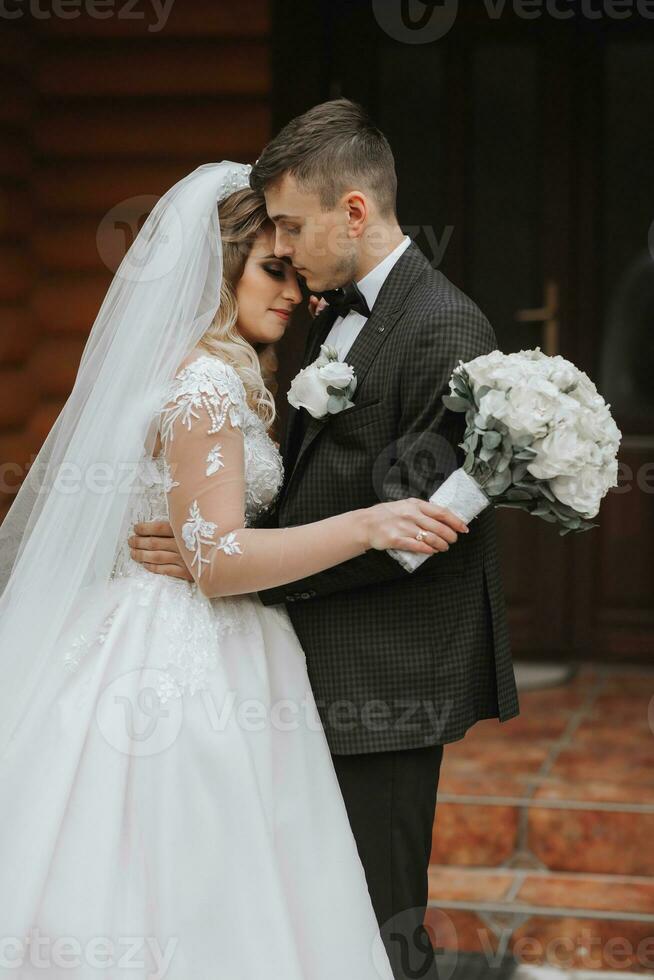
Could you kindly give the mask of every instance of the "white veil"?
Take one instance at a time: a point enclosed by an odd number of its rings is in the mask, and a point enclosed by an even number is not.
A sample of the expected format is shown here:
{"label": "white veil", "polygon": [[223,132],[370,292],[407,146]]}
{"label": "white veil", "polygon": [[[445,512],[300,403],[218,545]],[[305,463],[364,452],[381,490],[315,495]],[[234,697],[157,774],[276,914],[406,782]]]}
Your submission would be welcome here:
{"label": "white veil", "polygon": [[208,329],[218,309],[222,276],[222,249],[217,202],[247,184],[251,167],[227,161],[202,165],[171,188],[159,199],[120,265],[104,299],[83,352],[74,388],[29,472],[0,529],[0,757],[26,711],[50,658],[50,653],[83,588],[109,581],[117,550],[128,533],[131,491],[140,461],[152,454],[157,434],[156,413],[176,368]]}

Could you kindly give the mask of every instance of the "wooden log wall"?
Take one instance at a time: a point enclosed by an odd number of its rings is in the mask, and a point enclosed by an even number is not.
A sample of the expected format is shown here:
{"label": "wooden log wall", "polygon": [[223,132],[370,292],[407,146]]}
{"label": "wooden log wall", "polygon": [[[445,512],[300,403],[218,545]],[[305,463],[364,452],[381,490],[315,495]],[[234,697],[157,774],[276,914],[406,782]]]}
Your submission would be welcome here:
{"label": "wooden log wall", "polygon": [[0,61],[4,97],[0,102],[0,136],[3,149],[0,161],[0,462],[4,478],[0,487],[0,520],[13,499],[6,477],[7,463],[24,468],[37,452],[71,390],[85,341],[116,267],[158,195],[199,164],[224,159],[252,162],[271,135],[270,14],[268,0],[176,0],[166,24],[157,32],[151,5],[129,6],[143,17],[119,17],[120,3],[110,19],[95,19],[81,9],[79,18],[16,19],[2,25]]}
{"label": "wooden log wall", "polygon": [[31,81],[31,65],[33,61],[33,41],[25,25],[8,22],[0,35],[0,74],[4,96],[0,103],[0,512],[3,516],[27,471],[31,456],[40,446],[33,429],[39,409],[39,398],[31,375],[30,362],[35,345],[36,329],[30,306],[30,293],[35,277],[31,243],[33,228],[31,185],[33,177],[33,143],[34,93]]}

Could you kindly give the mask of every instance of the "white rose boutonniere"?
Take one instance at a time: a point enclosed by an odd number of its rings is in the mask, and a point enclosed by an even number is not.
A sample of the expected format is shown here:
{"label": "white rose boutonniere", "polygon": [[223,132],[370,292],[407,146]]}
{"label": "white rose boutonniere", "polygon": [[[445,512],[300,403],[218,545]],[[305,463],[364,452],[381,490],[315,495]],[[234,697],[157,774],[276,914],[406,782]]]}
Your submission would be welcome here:
{"label": "white rose boutonniere", "polygon": [[288,402],[297,409],[305,408],[313,418],[320,419],[353,406],[351,398],[356,388],[357,382],[353,368],[345,362],[339,361],[337,351],[332,347],[321,344],[321,354],[313,363],[301,370],[293,380],[288,395]]}

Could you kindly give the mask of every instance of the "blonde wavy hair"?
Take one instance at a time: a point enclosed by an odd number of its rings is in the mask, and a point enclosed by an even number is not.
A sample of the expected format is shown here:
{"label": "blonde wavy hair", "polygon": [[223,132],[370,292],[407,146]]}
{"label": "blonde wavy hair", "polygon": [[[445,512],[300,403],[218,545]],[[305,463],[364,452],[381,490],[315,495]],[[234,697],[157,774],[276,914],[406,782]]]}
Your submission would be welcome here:
{"label": "blonde wavy hair", "polygon": [[236,370],[244,384],[249,404],[269,428],[276,416],[276,409],[273,395],[266,386],[262,373],[261,364],[257,351],[237,330],[238,309],[236,288],[257,235],[270,220],[266,212],[265,199],[261,193],[245,188],[233,193],[218,204],[223,254],[223,275],[220,293],[220,305],[212,323],[197,345],[229,363]]}

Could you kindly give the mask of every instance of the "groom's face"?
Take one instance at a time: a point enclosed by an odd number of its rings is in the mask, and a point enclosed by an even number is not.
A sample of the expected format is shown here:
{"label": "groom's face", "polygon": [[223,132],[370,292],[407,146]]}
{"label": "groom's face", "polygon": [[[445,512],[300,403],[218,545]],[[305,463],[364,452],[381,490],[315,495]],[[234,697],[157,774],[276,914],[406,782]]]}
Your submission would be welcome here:
{"label": "groom's face", "polygon": [[353,237],[349,210],[344,200],[339,201],[333,209],[324,210],[318,194],[300,188],[292,176],[285,174],[280,180],[266,188],[265,194],[268,213],[275,226],[275,255],[290,260],[297,273],[305,279],[309,289],[318,292],[342,286],[355,276],[358,253],[357,247],[358,238]]}

